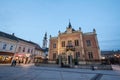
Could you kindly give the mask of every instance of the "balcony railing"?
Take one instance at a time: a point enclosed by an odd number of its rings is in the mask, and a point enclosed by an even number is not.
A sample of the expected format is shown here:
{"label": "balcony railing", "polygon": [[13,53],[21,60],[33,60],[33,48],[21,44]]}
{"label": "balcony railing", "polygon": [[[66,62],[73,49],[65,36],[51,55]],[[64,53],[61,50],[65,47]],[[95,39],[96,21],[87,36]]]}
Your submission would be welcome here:
{"label": "balcony railing", "polygon": [[72,51],[75,51],[75,47],[72,45],[67,45],[66,47],[66,51],[70,51],[68,50]]}

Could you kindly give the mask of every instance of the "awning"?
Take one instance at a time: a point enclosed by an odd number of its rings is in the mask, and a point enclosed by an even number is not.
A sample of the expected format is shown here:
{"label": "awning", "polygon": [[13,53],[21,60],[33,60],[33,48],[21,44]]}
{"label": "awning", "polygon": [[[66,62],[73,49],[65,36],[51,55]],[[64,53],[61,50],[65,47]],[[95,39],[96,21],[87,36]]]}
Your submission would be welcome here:
{"label": "awning", "polygon": [[44,59],[40,56],[35,56],[36,59]]}
{"label": "awning", "polygon": [[15,56],[18,57],[24,57],[27,56],[23,53],[16,53]]}
{"label": "awning", "polygon": [[0,52],[0,55],[12,56],[14,56],[14,53],[8,52]]}

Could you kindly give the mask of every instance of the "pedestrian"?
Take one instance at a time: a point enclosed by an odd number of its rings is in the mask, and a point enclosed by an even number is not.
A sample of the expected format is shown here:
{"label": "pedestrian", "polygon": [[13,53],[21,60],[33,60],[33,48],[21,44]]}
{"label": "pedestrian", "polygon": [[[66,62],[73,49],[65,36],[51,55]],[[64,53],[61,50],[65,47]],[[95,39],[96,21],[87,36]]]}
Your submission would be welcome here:
{"label": "pedestrian", "polygon": [[64,67],[64,65],[62,61],[61,63],[61,67]]}
{"label": "pedestrian", "polygon": [[14,68],[16,65],[16,59],[14,62]]}
{"label": "pedestrian", "polygon": [[18,63],[20,64],[21,63],[19,59]]}
{"label": "pedestrian", "polygon": [[15,68],[16,64],[16,60],[13,60],[11,64],[11,68],[13,65]]}

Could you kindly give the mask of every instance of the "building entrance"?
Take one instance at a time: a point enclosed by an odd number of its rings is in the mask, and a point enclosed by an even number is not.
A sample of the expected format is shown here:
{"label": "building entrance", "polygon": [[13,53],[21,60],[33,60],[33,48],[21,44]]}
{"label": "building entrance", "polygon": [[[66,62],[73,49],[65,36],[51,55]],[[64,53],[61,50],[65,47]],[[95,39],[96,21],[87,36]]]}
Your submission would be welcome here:
{"label": "building entrance", "polygon": [[59,56],[59,63],[61,66],[61,63],[66,66],[67,65],[68,66],[72,66],[73,64],[73,60],[72,62],[73,58],[73,52],[71,51],[69,52],[64,53],[60,55]]}

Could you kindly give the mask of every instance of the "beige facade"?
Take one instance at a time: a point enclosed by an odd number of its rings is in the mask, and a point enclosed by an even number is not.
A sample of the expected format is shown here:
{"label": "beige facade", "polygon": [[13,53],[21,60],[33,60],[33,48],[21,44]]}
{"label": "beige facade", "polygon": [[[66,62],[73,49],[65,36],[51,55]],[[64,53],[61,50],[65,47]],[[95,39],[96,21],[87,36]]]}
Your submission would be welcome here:
{"label": "beige facade", "polygon": [[97,36],[95,29],[94,28],[93,32],[83,33],[79,27],[79,30],[74,30],[71,25],[70,22],[68,26],[69,27],[67,27],[65,32],[60,32],[59,30],[59,35],[56,37],[50,37],[49,46],[49,58],[50,60],[54,60],[58,59],[59,54],[60,55],[66,57],[66,59],[67,61],[70,55],[72,56],[72,59],[77,59],[82,61],[87,60],[99,60],[100,58],[100,51],[98,43]]}
{"label": "beige facade", "polygon": [[10,63],[12,59],[16,59],[18,61],[22,63],[26,63],[33,62],[33,61],[35,57],[44,57],[43,55],[44,53],[40,46],[37,44],[33,42],[22,39],[19,38],[12,34],[13,35],[2,32],[0,32],[0,63],[4,62],[9,63]]}
{"label": "beige facade", "polygon": [[26,63],[33,62],[35,51],[35,45],[31,43],[21,40],[19,40],[17,44],[15,45],[17,45],[16,49],[15,53],[16,52],[14,56],[14,58],[18,60],[22,63]]}
{"label": "beige facade", "polygon": [[0,37],[0,51],[2,52],[6,51],[5,52],[15,53],[16,48],[17,46],[16,47],[17,41],[15,40],[13,40],[2,37]]}
{"label": "beige facade", "polygon": [[13,57],[16,50],[17,44],[16,46],[17,41],[16,40],[12,40],[4,37],[0,37],[0,63],[10,63]]}

